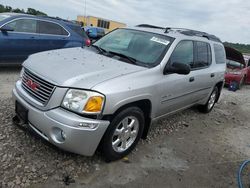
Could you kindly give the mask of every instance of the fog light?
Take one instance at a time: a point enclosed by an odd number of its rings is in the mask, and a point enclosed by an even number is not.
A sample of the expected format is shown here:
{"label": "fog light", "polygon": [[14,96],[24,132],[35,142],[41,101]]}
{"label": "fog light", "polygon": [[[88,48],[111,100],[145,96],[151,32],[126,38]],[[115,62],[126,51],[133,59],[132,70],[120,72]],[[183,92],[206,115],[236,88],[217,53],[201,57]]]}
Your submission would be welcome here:
{"label": "fog light", "polygon": [[81,127],[90,128],[91,129],[95,129],[98,125],[98,123],[93,123],[83,122],[78,125]]}
{"label": "fog light", "polygon": [[51,133],[51,137],[53,140],[55,142],[60,144],[65,142],[66,136],[66,131],[65,133],[62,129],[55,127],[53,127]]}
{"label": "fog light", "polygon": [[64,141],[66,138],[66,134],[63,130],[61,132],[61,136]]}

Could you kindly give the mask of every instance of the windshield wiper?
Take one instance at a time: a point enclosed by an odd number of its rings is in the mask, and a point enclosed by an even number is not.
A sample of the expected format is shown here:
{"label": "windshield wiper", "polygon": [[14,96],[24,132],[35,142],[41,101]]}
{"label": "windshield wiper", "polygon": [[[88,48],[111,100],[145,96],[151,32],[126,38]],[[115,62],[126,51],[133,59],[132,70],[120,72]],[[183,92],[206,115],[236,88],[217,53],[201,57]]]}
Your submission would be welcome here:
{"label": "windshield wiper", "polygon": [[91,45],[101,53],[103,54],[104,52],[108,52],[106,50],[96,45]]}
{"label": "windshield wiper", "polygon": [[137,64],[138,61],[134,58],[131,57],[124,54],[123,54],[116,52],[109,51],[106,53],[112,54],[116,56],[118,56],[126,59],[130,61],[131,63],[136,64]]}

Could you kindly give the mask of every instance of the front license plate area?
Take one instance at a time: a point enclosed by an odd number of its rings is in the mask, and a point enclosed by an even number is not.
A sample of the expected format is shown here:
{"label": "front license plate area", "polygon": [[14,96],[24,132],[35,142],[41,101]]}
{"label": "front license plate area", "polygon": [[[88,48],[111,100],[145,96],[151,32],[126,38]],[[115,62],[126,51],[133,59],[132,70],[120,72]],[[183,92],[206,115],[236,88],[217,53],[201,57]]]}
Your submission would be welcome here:
{"label": "front license plate area", "polygon": [[28,111],[23,105],[16,101],[15,105],[15,109],[16,113],[18,116],[25,124],[28,123]]}

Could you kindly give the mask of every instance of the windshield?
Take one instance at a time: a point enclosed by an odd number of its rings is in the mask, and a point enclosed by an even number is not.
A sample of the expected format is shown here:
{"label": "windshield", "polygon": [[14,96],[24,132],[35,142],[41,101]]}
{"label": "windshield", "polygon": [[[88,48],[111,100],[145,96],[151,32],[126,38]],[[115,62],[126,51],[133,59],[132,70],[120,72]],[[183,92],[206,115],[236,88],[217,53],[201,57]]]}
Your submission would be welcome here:
{"label": "windshield", "polygon": [[173,40],[172,38],[163,35],[129,29],[117,29],[97,41],[94,45],[104,50],[103,51],[112,53],[118,55],[125,57],[126,56],[131,59],[135,60],[135,64],[142,65],[149,67],[152,67],[160,63],[170,45]]}
{"label": "windshield", "polygon": [[240,69],[244,68],[244,65],[241,63],[235,61],[229,60],[227,60],[227,66],[228,68],[237,69],[235,68]]}
{"label": "windshield", "polygon": [[3,15],[5,14],[1,15],[0,16],[0,21],[4,21],[3,20],[10,17],[9,15]]}

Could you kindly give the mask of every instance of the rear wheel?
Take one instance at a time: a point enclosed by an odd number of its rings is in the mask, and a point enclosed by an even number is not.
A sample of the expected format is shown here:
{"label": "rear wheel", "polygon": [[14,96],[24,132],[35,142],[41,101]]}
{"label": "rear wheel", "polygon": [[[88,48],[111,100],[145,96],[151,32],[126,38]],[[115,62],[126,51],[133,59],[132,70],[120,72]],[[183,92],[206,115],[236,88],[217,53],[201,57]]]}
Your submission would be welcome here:
{"label": "rear wheel", "polygon": [[199,111],[205,113],[209,113],[213,108],[216,102],[219,92],[217,85],[213,90],[206,104],[205,105],[201,105],[198,107]]}
{"label": "rear wheel", "polygon": [[136,107],[130,107],[126,109],[117,114],[111,122],[102,140],[101,145],[101,151],[107,162],[117,160],[125,156],[131,152],[134,148],[140,139],[141,138],[144,126],[144,117],[143,113],[140,108]]}

